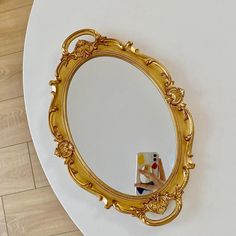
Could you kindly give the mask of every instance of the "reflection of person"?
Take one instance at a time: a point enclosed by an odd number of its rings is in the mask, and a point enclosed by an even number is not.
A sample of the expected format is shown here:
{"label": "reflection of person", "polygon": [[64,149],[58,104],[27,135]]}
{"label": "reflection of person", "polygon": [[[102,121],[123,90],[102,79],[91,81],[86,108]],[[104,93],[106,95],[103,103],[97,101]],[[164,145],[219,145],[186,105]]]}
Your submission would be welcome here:
{"label": "reflection of person", "polygon": [[[143,175],[148,179],[151,181],[148,183],[137,183],[136,182],[135,187],[140,188],[151,191],[155,191],[162,187],[164,184],[166,180],[166,178],[163,166],[161,159],[157,155],[154,159],[155,163],[151,165],[153,166],[149,166],[150,168],[139,169],[139,173],[142,175]],[[151,170],[153,171],[150,171]],[[156,170],[158,171],[155,171]],[[155,174],[156,173],[158,174]]]}

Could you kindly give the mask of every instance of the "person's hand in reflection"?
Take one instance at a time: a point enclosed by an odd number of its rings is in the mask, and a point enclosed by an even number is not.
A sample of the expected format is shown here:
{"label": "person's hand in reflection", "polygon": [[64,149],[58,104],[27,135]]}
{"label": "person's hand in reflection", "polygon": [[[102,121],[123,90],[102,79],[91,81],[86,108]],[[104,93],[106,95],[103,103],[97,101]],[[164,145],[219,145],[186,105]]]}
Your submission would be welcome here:
{"label": "person's hand in reflection", "polygon": [[140,188],[144,188],[142,189],[148,190],[153,192],[156,191],[162,187],[166,181],[165,173],[164,170],[162,162],[160,158],[158,157],[157,161],[158,175],[158,176],[153,173],[151,173],[147,170],[143,170],[139,169],[139,173],[143,175],[151,181],[148,183],[137,183],[136,182],[135,187]]}

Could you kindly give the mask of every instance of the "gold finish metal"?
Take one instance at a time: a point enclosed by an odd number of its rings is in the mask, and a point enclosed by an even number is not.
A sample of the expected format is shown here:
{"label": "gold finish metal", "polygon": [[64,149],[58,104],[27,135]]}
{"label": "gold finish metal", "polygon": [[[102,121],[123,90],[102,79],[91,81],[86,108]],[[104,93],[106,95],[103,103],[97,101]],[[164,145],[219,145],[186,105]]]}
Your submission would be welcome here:
{"label": "gold finish metal", "polygon": [[[165,68],[156,60],[141,53],[134,47],[132,41],[124,44],[118,40],[102,36],[94,30],[90,29],[84,29],[71,34],[64,42],[62,46],[63,51],[61,61],[56,70],[56,78],[50,82],[53,97],[49,111],[49,123],[51,131],[54,136],[57,143],[57,147],[54,154],[64,159],[64,163],[68,166],[69,173],[78,185],[97,196],[99,200],[105,202],[105,208],[109,209],[112,206],[119,211],[137,217],[144,223],[151,226],[157,226],[165,224],[173,220],[179,213],[182,207],[182,198],[183,190],[187,183],[189,178],[189,170],[194,168],[191,151],[194,133],[194,126],[192,117],[183,100],[184,94],[184,90],[174,86],[174,82]],[[109,56],[119,58],[132,64],[145,73],[162,95],[168,105],[174,121],[176,129],[177,142],[177,154],[175,166],[170,176],[164,185],[156,192],[143,196],[133,196],[122,193],[110,187],[96,176],[89,168],[86,164],[81,155],[75,146],[68,126],[66,106],[67,96],[69,86],[75,72],[79,69],[82,64],[91,59],[99,56]],[[170,200],[174,200],[176,204],[174,210],[169,215],[158,220],[154,220],[147,217],[146,212],[153,212],[162,215],[166,210]],[[77,38],[88,35],[94,37],[94,41],[81,40]],[[69,52],[69,46],[73,40],[77,40],[76,44],[73,51]]]}

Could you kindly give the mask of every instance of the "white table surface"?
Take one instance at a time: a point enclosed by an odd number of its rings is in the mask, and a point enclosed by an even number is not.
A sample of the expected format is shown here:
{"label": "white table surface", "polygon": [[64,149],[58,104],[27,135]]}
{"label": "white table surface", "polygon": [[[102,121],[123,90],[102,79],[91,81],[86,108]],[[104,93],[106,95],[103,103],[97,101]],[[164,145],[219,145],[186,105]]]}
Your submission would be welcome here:
{"label": "white table surface", "polygon": [[[113,1],[104,0],[96,1],[62,0],[35,0],[29,22],[26,37],[24,55],[24,94],[29,125],[35,147],[45,173],[57,197],[74,222],[85,235],[156,235],[195,236],[204,235],[235,235],[236,190],[236,158],[234,149],[236,144],[236,111],[235,107],[236,97],[235,59],[236,49],[236,26],[235,1],[195,0],[165,1],[155,0],[143,1],[139,0]],[[117,212],[113,209],[106,210],[100,202],[92,195],[81,189],[72,181],[62,160],[53,157],[55,145],[48,127],[48,109],[51,99],[48,81],[54,78],[54,72],[61,54],[61,45],[66,36],[78,29],[92,27],[102,34],[126,41],[130,40],[135,42],[136,47],[141,48],[143,52],[158,58],[168,68],[177,84],[186,90],[185,100],[190,108],[194,118],[196,127],[196,132],[193,152],[196,169],[191,172],[191,178],[184,195],[184,208],[176,220],[169,224],[161,227],[148,227],[141,223],[135,218]]]}

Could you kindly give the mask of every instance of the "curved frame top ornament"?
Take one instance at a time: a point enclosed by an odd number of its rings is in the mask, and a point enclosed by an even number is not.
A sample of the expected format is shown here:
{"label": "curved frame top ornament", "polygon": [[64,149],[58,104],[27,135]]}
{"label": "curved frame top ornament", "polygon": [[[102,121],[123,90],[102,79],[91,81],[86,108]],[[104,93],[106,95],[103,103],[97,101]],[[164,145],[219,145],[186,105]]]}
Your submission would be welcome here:
{"label": "curved frame top ornament", "polygon": [[[174,86],[174,82],[165,68],[156,60],[139,52],[139,50],[134,47],[132,42],[128,42],[124,44],[118,40],[102,36],[94,30],[90,29],[84,29],[71,34],[64,42],[62,46],[63,50],[61,60],[56,70],[56,78],[50,82],[53,98],[49,110],[49,126],[57,144],[55,155],[63,159],[68,168],[70,174],[77,184],[86,190],[96,195],[105,204],[105,208],[113,207],[119,211],[137,217],[146,224],[152,226],[157,226],[165,224],[173,220],[179,213],[182,207],[182,198],[183,190],[187,183],[189,178],[189,170],[195,168],[192,159],[192,147],[194,132],[194,126],[192,117],[183,100],[184,94],[184,90]],[[132,64],[137,68],[145,73],[162,95],[169,107],[176,127],[177,147],[177,153],[176,162],[173,170],[165,185],[156,192],[143,196],[133,196],[121,193],[110,187],[96,176],[89,168],[84,161],[81,155],[75,146],[68,125],[66,110],[66,104],[68,88],[75,72],[79,69],[82,64],[91,59],[99,56],[110,56],[119,58]],[[146,212],[152,212],[163,215],[166,210],[170,200],[175,200],[175,208],[169,215],[157,220],[151,219],[147,216]],[[78,38],[86,35],[92,36],[95,41],[89,41]],[[73,40],[77,40],[74,48],[70,53],[69,46]]]}

